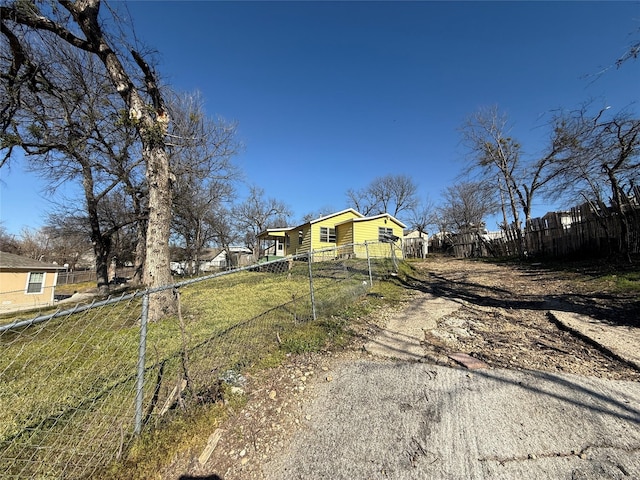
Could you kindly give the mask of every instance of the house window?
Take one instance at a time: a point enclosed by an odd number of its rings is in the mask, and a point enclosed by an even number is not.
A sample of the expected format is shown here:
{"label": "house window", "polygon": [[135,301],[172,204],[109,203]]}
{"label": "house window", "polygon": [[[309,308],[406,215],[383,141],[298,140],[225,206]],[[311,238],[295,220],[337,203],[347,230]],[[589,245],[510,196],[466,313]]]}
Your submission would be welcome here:
{"label": "house window", "polygon": [[393,234],[393,229],[391,228],[383,227],[379,227],[378,230],[379,236],[378,241],[383,241],[389,237],[386,236],[392,236]]}
{"label": "house window", "polygon": [[301,229],[298,233],[298,245],[302,245],[304,236],[304,233]]}
{"label": "house window", "polygon": [[44,288],[44,282],[45,272],[30,272],[29,274],[27,286],[27,293],[31,293],[38,294],[42,293]]}
{"label": "house window", "polygon": [[335,228],[321,227],[320,228],[320,242],[336,243],[336,239]]}
{"label": "house window", "polygon": [[287,249],[290,248],[290,237],[287,233],[285,236],[285,241]]}

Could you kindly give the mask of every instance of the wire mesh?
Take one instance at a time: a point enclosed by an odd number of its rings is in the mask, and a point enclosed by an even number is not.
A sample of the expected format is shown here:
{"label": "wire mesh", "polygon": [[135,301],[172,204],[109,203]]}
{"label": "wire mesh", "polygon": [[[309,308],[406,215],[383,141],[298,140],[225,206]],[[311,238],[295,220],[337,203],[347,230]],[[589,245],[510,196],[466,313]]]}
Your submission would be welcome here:
{"label": "wire mesh", "polygon": [[[195,279],[168,286],[174,293],[178,307],[177,313],[146,325],[146,353],[140,365],[144,374],[142,391],[136,388],[141,330],[142,298],[145,292],[138,292],[62,312],[16,321],[15,316],[0,319],[0,478],[90,478],[114,460],[125,456],[139,429],[158,425],[179,411],[184,401],[203,403],[220,401],[224,385],[242,385],[244,374],[284,348],[288,351],[318,347],[300,342],[314,342],[313,336],[300,336],[299,331],[313,327],[315,318],[325,319],[350,305],[359,296],[368,292],[372,282],[389,274],[395,268],[393,245],[373,243],[322,250]],[[141,395],[143,411],[136,411],[136,392]]]}
{"label": "wire mesh", "polygon": [[117,456],[131,435],[138,335],[139,299],[131,299],[51,319],[45,322],[4,330],[0,336],[2,354],[0,361],[0,475],[10,478],[81,477],[94,464],[106,464]]}

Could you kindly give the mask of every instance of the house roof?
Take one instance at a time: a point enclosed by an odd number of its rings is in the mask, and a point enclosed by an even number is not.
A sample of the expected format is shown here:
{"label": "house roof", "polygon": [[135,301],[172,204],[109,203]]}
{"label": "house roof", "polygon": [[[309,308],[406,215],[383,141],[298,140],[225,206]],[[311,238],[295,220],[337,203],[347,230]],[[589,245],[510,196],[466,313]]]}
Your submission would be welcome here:
{"label": "house roof", "polygon": [[[308,222],[307,223],[311,224],[326,220],[332,217],[340,215],[345,213],[350,212],[354,213],[358,218],[364,218],[364,215],[352,208],[349,208],[344,210],[320,217],[316,219],[314,219]],[[304,225],[306,224],[301,224]]]}
{"label": "house roof", "polygon": [[387,213],[377,215],[368,217],[360,216],[360,218],[350,219],[344,221],[339,224],[342,224],[352,222],[364,222],[374,220],[381,218],[387,218],[394,222],[403,229],[407,227],[397,219],[391,215]]}
{"label": "house roof", "polygon": [[[332,213],[321,217],[316,218],[301,224],[294,227],[289,227],[278,229],[270,229],[266,232],[272,232],[289,231],[299,229],[307,225],[311,225],[319,222],[324,221],[333,217],[341,215],[348,212],[351,212],[359,218],[366,218],[361,213],[352,208],[348,208],[341,211]],[[345,221],[350,221],[349,219]]]}
{"label": "house roof", "polygon": [[296,227],[282,227],[280,228],[270,228],[265,230],[261,232],[257,235],[259,238],[264,237],[277,237],[284,236],[285,232],[289,231],[294,229]]}
{"label": "house roof", "polygon": [[404,232],[404,238],[422,238],[427,237],[429,236],[428,232],[424,231],[420,231],[415,229],[411,230],[408,230]]}
{"label": "house roof", "polygon": [[282,233],[284,236],[284,232],[291,230],[292,230],[296,227],[280,227],[278,228],[268,228],[259,233],[258,236],[267,234],[278,233]]}
{"label": "house roof", "polygon": [[276,234],[282,233],[300,228],[306,225],[310,225],[350,212],[354,214],[356,218],[347,219],[337,224],[338,225],[353,222],[364,222],[374,220],[380,218],[388,218],[404,229],[406,226],[393,216],[387,213],[380,214],[375,216],[367,217],[352,208],[348,208],[341,211],[329,214],[309,221],[294,227],[272,228],[264,231],[258,234],[258,238],[265,239],[274,239],[281,236]]}
{"label": "house roof", "polygon": [[9,270],[64,270],[65,268],[58,265],[41,262],[30,258],[17,255],[5,252],[0,252],[0,269]]}
{"label": "house roof", "polygon": [[220,248],[209,248],[203,250],[198,258],[202,261],[209,261],[213,260],[221,254],[224,250]]}
{"label": "house roof", "polygon": [[249,254],[253,253],[252,249],[248,247],[244,246],[235,246],[231,245],[230,247],[229,245],[229,251],[232,253],[244,253]]}

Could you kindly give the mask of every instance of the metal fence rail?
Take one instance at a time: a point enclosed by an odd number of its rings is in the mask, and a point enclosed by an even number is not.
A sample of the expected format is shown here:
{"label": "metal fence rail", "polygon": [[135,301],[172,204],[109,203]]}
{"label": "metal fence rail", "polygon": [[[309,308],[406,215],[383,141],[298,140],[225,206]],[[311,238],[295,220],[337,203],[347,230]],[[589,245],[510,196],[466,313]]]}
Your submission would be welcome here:
{"label": "metal fence rail", "polygon": [[[291,350],[313,346],[300,344],[300,330],[312,326],[315,318],[328,318],[347,306],[371,288],[372,283],[396,269],[397,248],[392,245],[374,243],[324,250],[189,280],[158,289],[132,293],[32,318],[0,317],[0,478],[86,478],[96,476],[102,468],[125,454],[138,433],[171,417],[182,401],[209,402],[220,399],[223,385],[241,382],[243,372],[284,348]],[[156,322],[147,322],[149,296],[161,290],[170,290],[175,297],[176,313]]]}

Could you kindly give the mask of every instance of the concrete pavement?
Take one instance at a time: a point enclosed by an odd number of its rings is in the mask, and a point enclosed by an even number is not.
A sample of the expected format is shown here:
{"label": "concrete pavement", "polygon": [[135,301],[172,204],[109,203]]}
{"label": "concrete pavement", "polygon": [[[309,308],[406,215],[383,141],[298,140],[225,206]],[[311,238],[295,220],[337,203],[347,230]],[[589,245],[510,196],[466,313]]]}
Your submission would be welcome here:
{"label": "concrete pavement", "polygon": [[617,325],[575,313],[556,310],[550,310],[549,315],[564,328],[579,336],[619,359],[640,371],[640,332],[638,328],[626,325]]}
{"label": "concrete pavement", "polygon": [[[289,450],[263,467],[267,479],[537,479],[640,479],[640,383],[544,372],[497,369],[466,370],[416,362],[424,359],[420,342],[424,339],[424,331],[435,328],[436,320],[460,308],[460,302],[426,295],[417,299],[400,318],[390,320],[385,329],[364,347],[376,357],[336,363],[332,382],[317,384],[316,399],[306,407],[305,416],[308,420],[292,440]],[[551,317],[568,329],[587,338],[626,362],[640,368],[638,332],[628,327],[617,327],[572,313],[553,311]],[[416,318],[417,322],[406,322],[407,315]]]}
{"label": "concrete pavement", "polygon": [[541,372],[514,371],[501,369],[469,371],[420,363],[359,360],[337,365],[332,382],[318,385],[317,398],[307,407],[306,414],[310,419],[292,440],[290,451],[279,460],[267,465],[267,479],[492,479],[599,479],[640,478],[640,384]]}
{"label": "concrete pavement", "polygon": [[[383,330],[373,339],[364,345],[365,350],[373,355],[410,361],[421,361],[424,357],[424,349],[421,342],[425,340],[425,332],[436,328],[437,320],[458,310],[461,306],[461,302],[424,293],[415,298],[409,307],[400,315],[391,318]],[[407,318],[414,319],[408,323]]]}

